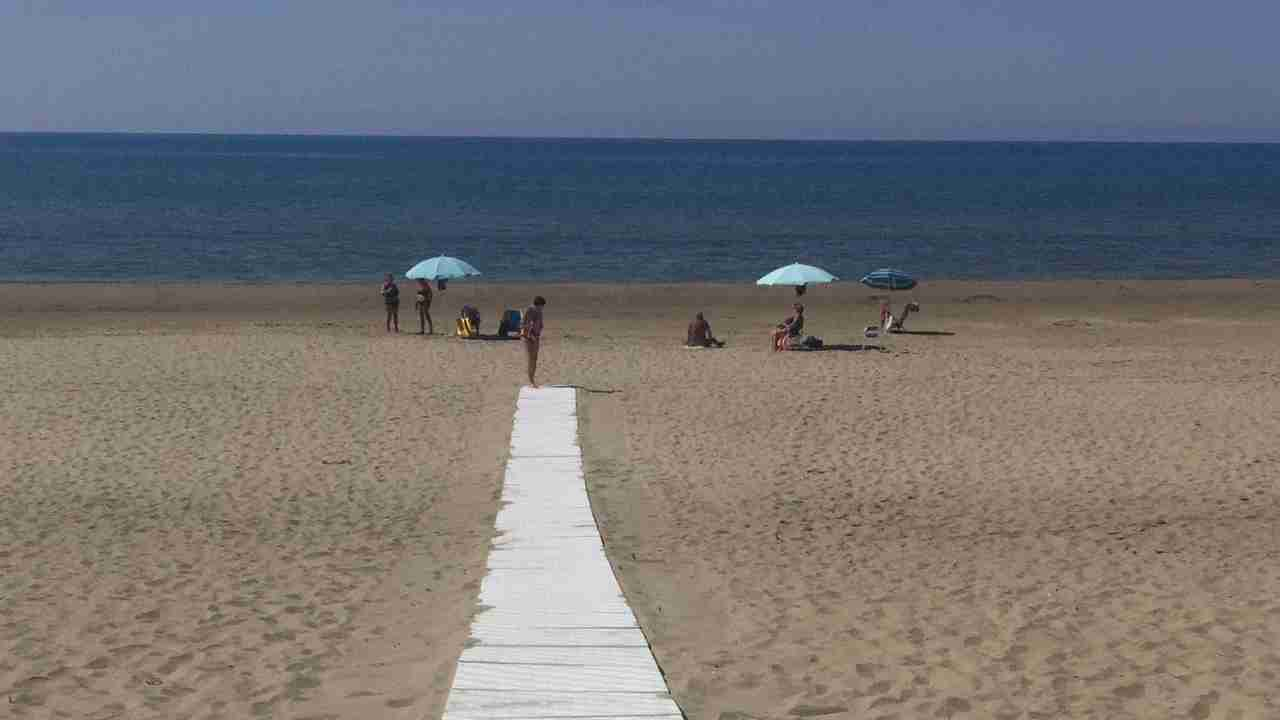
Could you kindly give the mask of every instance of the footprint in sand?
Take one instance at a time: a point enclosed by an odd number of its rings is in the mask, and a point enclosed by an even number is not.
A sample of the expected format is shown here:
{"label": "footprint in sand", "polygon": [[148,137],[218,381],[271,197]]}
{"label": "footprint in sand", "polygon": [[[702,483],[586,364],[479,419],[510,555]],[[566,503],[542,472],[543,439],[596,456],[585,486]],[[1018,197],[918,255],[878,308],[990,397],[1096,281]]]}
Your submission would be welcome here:
{"label": "footprint in sand", "polygon": [[194,656],[190,653],[184,653],[179,655],[171,657],[162,665],[158,668],[157,673],[164,675],[170,675],[183,665],[191,661]]}
{"label": "footprint in sand", "polygon": [[820,706],[801,704],[792,708],[789,712],[790,715],[801,717],[814,717],[848,712],[849,708],[842,706]]}

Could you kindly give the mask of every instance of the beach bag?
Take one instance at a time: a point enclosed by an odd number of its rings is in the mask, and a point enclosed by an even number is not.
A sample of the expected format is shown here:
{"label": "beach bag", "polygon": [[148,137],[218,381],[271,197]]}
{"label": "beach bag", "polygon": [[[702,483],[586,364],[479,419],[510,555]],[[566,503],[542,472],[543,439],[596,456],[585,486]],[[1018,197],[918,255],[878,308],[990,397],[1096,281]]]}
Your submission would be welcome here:
{"label": "beach bag", "polygon": [[498,333],[501,337],[506,337],[513,332],[518,332],[521,324],[521,316],[518,310],[508,309],[504,312],[499,324]]}

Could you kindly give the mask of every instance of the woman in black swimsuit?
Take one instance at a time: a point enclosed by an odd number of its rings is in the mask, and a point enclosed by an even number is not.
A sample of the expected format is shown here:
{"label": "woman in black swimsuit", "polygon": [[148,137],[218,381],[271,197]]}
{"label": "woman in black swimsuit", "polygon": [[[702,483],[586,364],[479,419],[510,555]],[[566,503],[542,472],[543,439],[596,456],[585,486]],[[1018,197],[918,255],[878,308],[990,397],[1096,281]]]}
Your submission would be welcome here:
{"label": "woman in black swimsuit", "polygon": [[386,328],[387,332],[392,332],[394,325],[394,332],[399,333],[398,320],[399,298],[399,290],[391,273],[386,273],[381,291],[383,297],[386,311]]}

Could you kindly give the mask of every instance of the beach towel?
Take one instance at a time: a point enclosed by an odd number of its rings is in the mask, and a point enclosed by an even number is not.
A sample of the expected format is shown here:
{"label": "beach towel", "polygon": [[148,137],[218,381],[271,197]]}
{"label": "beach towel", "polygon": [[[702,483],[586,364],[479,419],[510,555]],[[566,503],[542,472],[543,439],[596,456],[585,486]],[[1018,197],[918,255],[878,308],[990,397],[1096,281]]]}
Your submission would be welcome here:
{"label": "beach towel", "polygon": [[804,351],[819,350],[823,348],[824,344],[821,338],[813,336],[806,336],[803,340],[793,339],[786,343],[784,349],[792,351]]}

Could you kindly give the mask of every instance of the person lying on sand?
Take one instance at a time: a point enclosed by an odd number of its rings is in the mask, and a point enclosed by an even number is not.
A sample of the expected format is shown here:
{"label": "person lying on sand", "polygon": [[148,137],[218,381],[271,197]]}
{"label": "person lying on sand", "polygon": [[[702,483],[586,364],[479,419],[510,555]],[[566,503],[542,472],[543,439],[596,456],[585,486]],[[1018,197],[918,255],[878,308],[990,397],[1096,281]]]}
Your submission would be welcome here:
{"label": "person lying on sand", "polygon": [[714,338],[711,327],[704,317],[703,312],[698,312],[688,327],[686,345],[690,347],[723,347],[725,343]]}
{"label": "person lying on sand", "polygon": [[797,303],[793,306],[794,314],[778,325],[772,334],[772,346],[775,351],[784,351],[791,340],[800,336],[804,326],[804,305]]}

